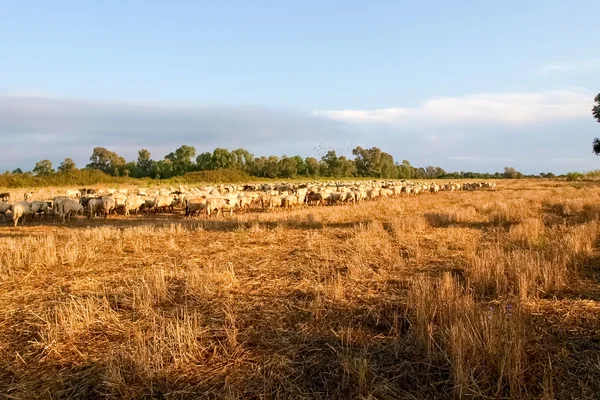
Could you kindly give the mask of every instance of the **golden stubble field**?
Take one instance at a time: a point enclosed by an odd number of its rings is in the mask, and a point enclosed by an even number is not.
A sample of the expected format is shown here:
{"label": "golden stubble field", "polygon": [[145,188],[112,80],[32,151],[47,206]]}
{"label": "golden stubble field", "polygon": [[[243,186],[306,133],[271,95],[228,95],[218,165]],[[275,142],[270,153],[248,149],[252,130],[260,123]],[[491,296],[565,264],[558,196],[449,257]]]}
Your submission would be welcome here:
{"label": "golden stubble field", "polygon": [[499,181],[497,191],[458,192],[367,202],[354,206],[316,207],[290,212],[245,214],[218,220],[189,220],[180,215],[138,216],[76,221],[62,225],[52,221],[15,228],[0,223],[0,395],[7,398],[284,398],[363,399],[478,398],[598,398],[600,391],[600,264],[599,241],[600,187],[541,181]]}

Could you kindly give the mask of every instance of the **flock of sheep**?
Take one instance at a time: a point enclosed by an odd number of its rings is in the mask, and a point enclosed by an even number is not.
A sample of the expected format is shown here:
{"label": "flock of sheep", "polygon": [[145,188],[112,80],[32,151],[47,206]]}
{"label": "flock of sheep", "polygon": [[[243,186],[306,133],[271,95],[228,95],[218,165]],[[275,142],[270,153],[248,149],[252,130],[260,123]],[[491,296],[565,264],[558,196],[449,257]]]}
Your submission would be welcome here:
{"label": "flock of sheep", "polygon": [[492,182],[437,184],[433,183],[400,181],[325,182],[300,184],[263,184],[227,185],[196,187],[180,186],[151,191],[145,188],[138,188],[132,192],[126,189],[89,189],[67,190],[64,196],[58,196],[50,200],[33,200],[33,192],[25,193],[23,200],[12,204],[10,193],[0,193],[0,212],[4,221],[10,212],[15,228],[21,219],[23,226],[27,219],[34,220],[36,216],[47,218],[49,213],[56,216],[65,222],[72,216],[84,215],[89,218],[100,217],[107,218],[110,214],[151,213],[173,211],[174,207],[185,208],[185,216],[192,217],[202,214],[207,217],[218,216],[227,212],[232,215],[234,210],[245,212],[256,210],[292,209],[302,206],[352,204],[387,197],[413,196],[425,193],[435,194],[441,191],[450,191],[494,189],[497,184]]}

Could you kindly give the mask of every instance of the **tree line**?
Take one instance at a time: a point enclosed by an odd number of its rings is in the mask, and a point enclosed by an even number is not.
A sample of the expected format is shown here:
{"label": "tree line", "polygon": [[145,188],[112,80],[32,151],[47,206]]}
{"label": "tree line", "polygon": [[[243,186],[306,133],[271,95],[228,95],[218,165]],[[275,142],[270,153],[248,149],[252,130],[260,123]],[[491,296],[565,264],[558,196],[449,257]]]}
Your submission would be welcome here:
{"label": "tree line", "polygon": [[[359,146],[352,150],[353,158],[348,158],[331,150],[318,159],[314,157],[286,156],[264,156],[256,157],[247,150],[241,148],[230,151],[224,148],[217,148],[210,152],[197,153],[195,147],[188,145],[182,145],[173,152],[169,153],[161,160],[153,160],[148,149],[140,149],[136,160],[129,162],[115,152],[102,147],[94,147],[89,163],[84,168],[88,170],[97,170],[114,177],[148,178],[155,179],[167,179],[201,171],[234,170],[258,178],[316,178],[320,177],[333,178],[367,177],[389,179],[481,179],[520,178],[525,176],[511,167],[506,167],[503,173],[454,172],[450,173],[437,166],[418,167],[411,165],[409,161],[396,162],[391,155],[376,147],[366,149]],[[78,169],[72,158],[65,158],[55,171],[51,160],[40,160],[31,171],[26,173],[41,177],[59,173],[67,173]],[[540,173],[541,177],[555,177],[551,174]],[[22,170],[18,168],[12,174],[24,174]]]}

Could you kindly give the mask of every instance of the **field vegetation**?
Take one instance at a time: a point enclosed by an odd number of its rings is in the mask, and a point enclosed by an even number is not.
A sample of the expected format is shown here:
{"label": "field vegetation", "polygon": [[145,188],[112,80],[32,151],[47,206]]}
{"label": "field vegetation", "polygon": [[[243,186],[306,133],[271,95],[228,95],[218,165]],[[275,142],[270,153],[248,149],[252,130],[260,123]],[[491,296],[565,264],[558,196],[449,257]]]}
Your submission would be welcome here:
{"label": "field vegetation", "polygon": [[[181,213],[85,220],[63,224],[45,220],[14,229],[8,222],[0,225],[0,396],[15,399],[48,398],[320,398],[327,399],[518,398],[597,398],[600,391],[600,201],[600,188],[592,182],[569,183],[539,180],[498,181],[497,191],[449,192],[331,207],[319,206],[287,212],[241,214],[219,219],[186,219]],[[53,188],[37,189],[50,197]]]}

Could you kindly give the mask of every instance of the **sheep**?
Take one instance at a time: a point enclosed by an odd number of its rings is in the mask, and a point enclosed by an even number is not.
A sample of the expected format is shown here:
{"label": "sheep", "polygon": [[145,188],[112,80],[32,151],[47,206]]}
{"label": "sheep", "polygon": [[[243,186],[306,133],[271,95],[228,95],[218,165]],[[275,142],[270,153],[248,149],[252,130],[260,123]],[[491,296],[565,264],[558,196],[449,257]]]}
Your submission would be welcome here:
{"label": "sheep", "polygon": [[328,205],[334,205],[342,201],[345,197],[345,193],[339,192],[333,192],[332,194],[331,192],[328,198]]}
{"label": "sheep", "polygon": [[25,225],[25,218],[26,216],[31,214],[31,209],[29,203],[28,203],[24,201],[23,202],[19,202],[12,205],[12,208],[14,227],[17,227],[18,222],[21,217],[22,219],[22,225]]}
{"label": "sheep", "polygon": [[238,197],[238,205],[241,210],[247,211],[253,203],[255,199],[251,196],[245,195],[241,195],[239,196]]}
{"label": "sheep", "polygon": [[282,207],[285,209],[294,209],[294,207],[298,205],[298,200],[297,196],[293,195],[288,195],[282,199]]}
{"label": "sheep", "polygon": [[62,201],[68,200],[70,198],[63,196],[58,196],[53,199],[52,204],[53,214],[58,215],[57,213],[58,207]]}
{"label": "sheep", "polygon": [[130,215],[130,211],[133,211],[137,213],[137,212],[141,207],[145,205],[146,199],[142,197],[138,196],[131,196],[126,199],[125,204],[125,215]]}
{"label": "sheep", "polygon": [[317,206],[323,203],[324,199],[323,198],[323,194],[319,193],[312,192],[308,194],[306,198],[307,204],[312,205],[317,205]]}
{"label": "sheep", "polygon": [[10,211],[12,207],[12,206],[10,203],[2,201],[1,203],[0,201],[0,213],[2,216],[3,221],[5,220],[6,216],[6,212]]}
{"label": "sheep", "polygon": [[65,197],[72,198],[72,199],[76,198],[80,198],[82,193],[81,192],[80,190],[73,190],[69,189],[65,191]]}
{"label": "sheep", "polygon": [[61,216],[63,224],[68,219],[66,218],[70,219],[71,215],[74,214],[81,213],[83,210],[83,206],[76,201],[72,199],[65,199],[59,203],[57,213]]}
{"label": "sheep", "polygon": [[195,198],[189,200],[186,202],[185,215],[189,217],[193,217],[197,213],[207,212],[207,198]]}
{"label": "sheep", "polygon": [[47,219],[47,214],[49,207],[49,202],[39,201],[34,201],[30,203],[32,218],[33,219],[37,213],[41,214],[40,215],[40,219],[42,212],[44,215],[44,219]]}
{"label": "sheep", "polygon": [[97,216],[97,214],[103,210],[103,202],[101,199],[95,198],[91,198],[87,203],[87,216],[88,220],[89,218]]}
{"label": "sheep", "polygon": [[212,213],[217,210],[216,217],[218,217],[220,213],[223,213],[228,210],[230,211],[230,216],[234,215],[233,214],[233,210],[237,204],[237,199],[219,198],[208,198],[206,204],[206,208],[207,216],[210,217]]}
{"label": "sheep", "polygon": [[104,215],[105,220],[111,212],[111,211],[115,210],[116,206],[116,203],[114,198],[107,196],[108,197],[103,197],[101,198],[102,204],[102,208],[101,208]]}
{"label": "sheep", "polygon": [[164,213],[168,207],[172,213],[173,207],[176,203],[177,202],[173,197],[168,195],[167,196],[161,195],[163,196],[157,196],[154,200],[154,214],[158,213],[158,209],[162,209]]}
{"label": "sheep", "polygon": [[271,195],[269,198],[268,203],[268,207],[269,211],[273,211],[275,207],[281,207],[282,205],[282,199],[280,196],[276,195],[275,196]]}

